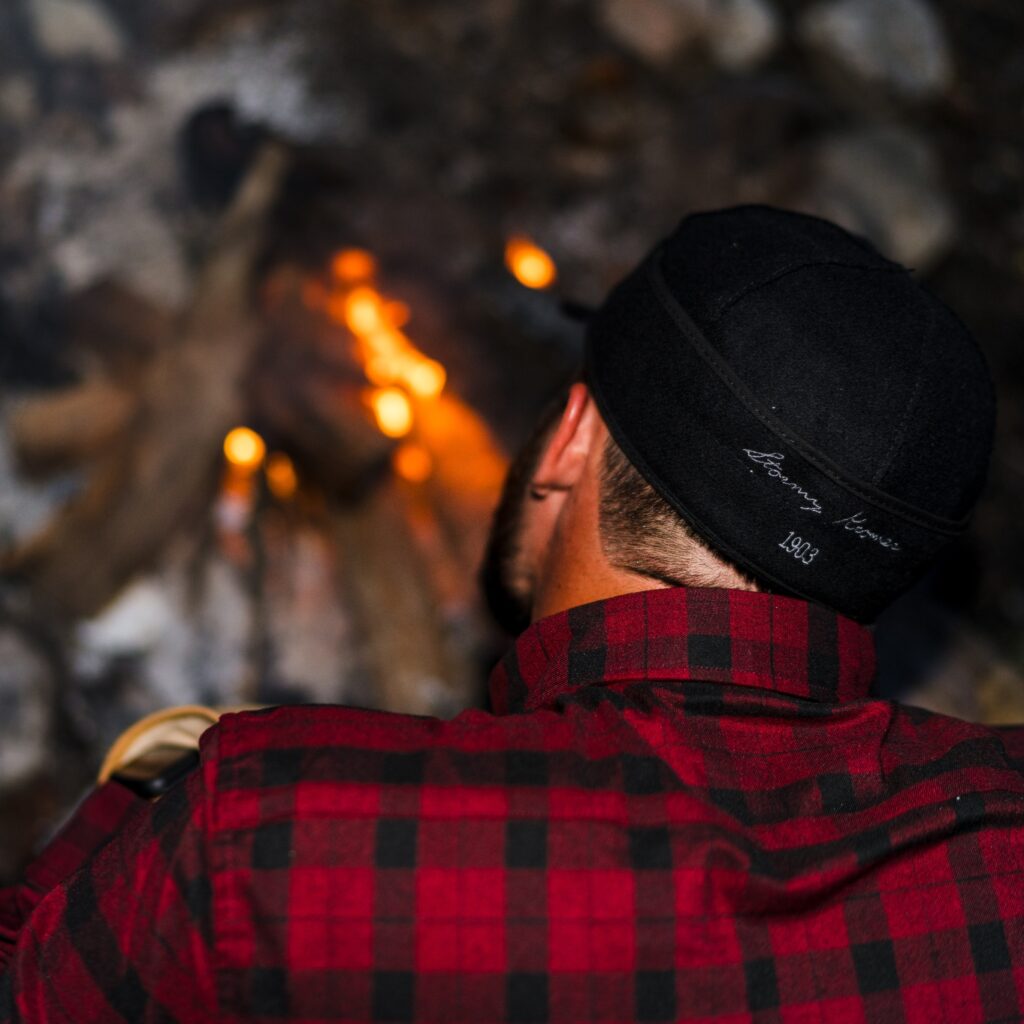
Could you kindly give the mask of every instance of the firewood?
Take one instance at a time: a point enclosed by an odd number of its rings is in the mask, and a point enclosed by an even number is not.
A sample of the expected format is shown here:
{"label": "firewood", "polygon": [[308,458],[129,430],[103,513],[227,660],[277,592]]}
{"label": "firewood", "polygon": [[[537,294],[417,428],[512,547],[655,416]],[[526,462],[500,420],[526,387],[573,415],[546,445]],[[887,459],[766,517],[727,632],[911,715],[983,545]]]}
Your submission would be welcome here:
{"label": "firewood", "polygon": [[282,149],[269,143],[260,153],[218,229],[176,342],[160,350],[147,368],[141,386],[138,412],[129,429],[97,459],[87,485],[40,535],[15,552],[4,568],[27,581],[38,603],[54,614],[69,618],[92,616],[112,600],[127,582],[151,562],[171,534],[188,526],[207,510],[216,484],[222,438],[242,417],[246,408],[242,382],[260,333],[253,314],[250,277],[261,249],[267,215],[280,187],[289,161]]}
{"label": "firewood", "polygon": [[80,386],[26,400],[12,412],[7,424],[12,444],[21,469],[30,474],[39,474],[75,466],[98,455],[126,429],[138,412],[139,404],[137,397],[109,381],[89,381]]}
{"label": "firewood", "polygon": [[299,297],[303,278],[275,272],[272,279],[281,296],[268,309],[266,339],[253,362],[248,392],[271,441],[289,452],[307,479],[313,478],[326,494],[345,499],[355,499],[385,468],[395,443],[382,435],[371,418],[363,398],[367,383],[355,360],[350,344],[321,315],[304,308]]}
{"label": "firewood", "polygon": [[287,389],[275,388],[270,380],[257,394],[260,412],[271,433],[294,458],[304,478],[315,479],[319,487],[328,495],[345,499],[356,499],[387,467],[393,443],[383,436],[369,420],[361,396],[361,388],[351,382],[324,380],[308,377],[303,380],[299,401]]}
{"label": "firewood", "polygon": [[389,479],[358,503],[334,512],[334,531],[339,550],[341,580],[358,634],[365,639],[364,661],[374,685],[374,705],[383,709],[416,714],[448,715],[469,704],[471,695],[461,692],[456,682],[468,675],[457,662],[458,654],[446,641],[444,625],[427,567],[423,564],[409,530],[409,518],[399,489]]}
{"label": "firewood", "polygon": [[73,363],[83,365],[87,376],[92,365],[99,365],[104,377],[126,388],[137,388],[141,372],[155,351],[174,341],[175,319],[168,311],[118,281],[104,280],[83,290],[70,298],[62,318],[67,326],[69,350],[74,353]]}

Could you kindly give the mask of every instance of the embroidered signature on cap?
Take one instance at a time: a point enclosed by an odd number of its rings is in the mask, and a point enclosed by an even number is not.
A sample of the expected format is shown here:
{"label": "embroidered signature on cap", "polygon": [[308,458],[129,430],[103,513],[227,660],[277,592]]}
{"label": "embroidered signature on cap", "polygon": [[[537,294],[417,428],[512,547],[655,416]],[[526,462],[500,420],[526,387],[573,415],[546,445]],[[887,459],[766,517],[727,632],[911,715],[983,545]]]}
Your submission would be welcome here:
{"label": "embroidered signature on cap", "polygon": [[783,473],[782,466],[785,456],[780,453],[763,453],[745,448],[744,452],[751,461],[765,468],[768,476],[779,481],[782,485],[791,489],[807,503],[801,506],[801,510],[818,514],[822,514],[822,507],[818,499],[811,496],[802,485],[791,479]]}
{"label": "embroidered signature on cap", "polygon": [[902,550],[899,542],[892,538],[866,527],[867,519],[863,512],[858,512],[852,516],[834,521],[833,525],[841,525],[847,531],[853,532],[861,539],[872,541],[882,547],[897,552]]}

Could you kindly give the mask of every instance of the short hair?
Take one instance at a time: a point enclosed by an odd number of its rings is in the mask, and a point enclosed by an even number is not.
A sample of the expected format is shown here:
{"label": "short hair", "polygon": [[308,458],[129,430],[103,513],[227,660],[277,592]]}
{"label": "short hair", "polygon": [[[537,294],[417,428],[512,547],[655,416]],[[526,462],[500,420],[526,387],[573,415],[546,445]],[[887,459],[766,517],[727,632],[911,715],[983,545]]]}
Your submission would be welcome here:
{"label": "short hair", "polygon": [[683,517],[659,495],[628,459],[610,434],[604,448],[600,479],[599,504],[599,534],[605,557],[616,568],[678,586],[760,589],[755,582],[699,538]]}

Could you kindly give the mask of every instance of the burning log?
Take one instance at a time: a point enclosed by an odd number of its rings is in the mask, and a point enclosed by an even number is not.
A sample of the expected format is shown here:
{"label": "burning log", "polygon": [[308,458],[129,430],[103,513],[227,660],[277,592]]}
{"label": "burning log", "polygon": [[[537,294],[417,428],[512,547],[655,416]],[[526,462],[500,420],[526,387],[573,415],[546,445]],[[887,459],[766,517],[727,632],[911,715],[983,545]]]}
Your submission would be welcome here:
{"label": "burning log", "polygon": [[365,385],[347,343],[321,312],[308,309],[301,300],[304,281],[288,269],[274,273],[265,290],[275,296],[270,305],[267,338],[253,362],[249,390],[259,419],[270,438],[287,449],[304,472],[304,478],[311,479],[329,496],[352,501],[385,470],[394,444],[374,426],[362,397]]}
{"label": "burning log", "polygon": [[345,498],[356,497],[386,469],[392,444],[368,422],[358,387],[326,380],[310,380],[305,389],[305,403],[289,403],[270,391],[262,405],[263,414],[281,435],[287,437],[289,449],[307,476],[318,481],[319,486],[329,494]]}
{"label": "burning log", "polygon": [[245,411],[241,382],[259,338],[251,298],[251,273],[260,251],[267,213],[278,193],[288,162],[283,150],[268,144],[250,169],[236,199],[221,222],[196,288],[194,300],[176,342],[158,351],[143,375],[136,414],[127,429],[95,459],[87,486],[42,533],[12,555],[4,569],[28,580],[39,605],[69,618],[95,614],[160,551],[167,538],[205,510],[216,483],[222,439]]}
{"label": "burning log", "polygon": [[[157,563],[170,538],[212,511],[219,553],[254,581],[266,572],[265,532],[253,528],[275,500],[283,508],[298,497],[285,521],[298,522],[312,510],[336,568],[344,616],[358,638],[369,703],[396,711],[448,715],[476,701],[482,625],[476,616],[475,576],[487,523],[503,474],[504,460],[481,417],[446,390],[446,369],[419,349],[404,329],[411,313],[405,306],[375,289],[376,262],[369,253],[346,249],[333,260],[328,273],[313,277],[288,265],[275,267],[256,290],[249,285],[266,215],[283,175],[283,157],[268,149],[253,169],[237,202],[225,218],[197,287],[191,312],[174,337],[139,345],[129,337],[140,319],[132,309],[109,330],[126,343],[90,344],[89,339],[107,332],[88,329],[81,344],[102,372],[77,388],[30,403],[14,424],[22,460],[43,468],[84,461],[89,483],[41,535],[16,552],[7,566],[27,578],[39,607],[69,618],[93,617],[138,573]],[[287,685],[266,645],[271,632],[258,596],[270,583],[252,583],[254,649],[262,651],[252,678]]]}

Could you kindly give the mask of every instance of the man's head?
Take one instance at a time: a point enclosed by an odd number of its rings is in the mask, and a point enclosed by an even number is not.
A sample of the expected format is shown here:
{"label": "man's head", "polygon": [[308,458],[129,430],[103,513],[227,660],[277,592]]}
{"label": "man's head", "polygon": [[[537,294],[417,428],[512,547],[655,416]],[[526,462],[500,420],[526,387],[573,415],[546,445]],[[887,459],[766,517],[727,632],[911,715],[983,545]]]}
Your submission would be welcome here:
{"label": "man's head", "polygon": [[626,590],[676,583],[757,587],[818,602],[865,622],[926,572],[938,551],[962,531],[985,478],[994,414],[991,384],[982,358],[966,329],[903,268],[884,259],[865,242],[824,221],[762,207],[747,207],[687,218],[612,294],[588,325],[585,379],[545,424],[512,475],[496,526],[487,575],[491,595],[513,592],[532,617]]}
{"label": "man's head", "polygon": [[708,547],[677,512],[634,468],[609,433],[586,385],[580,380],[562,391],[548,407],[510,469],[493,523],[482,575],[485,593],[495,617],[511,633],[519,632],[534,619],[586,601],[659,586],[683,586],[757,589],[757,584]]}

